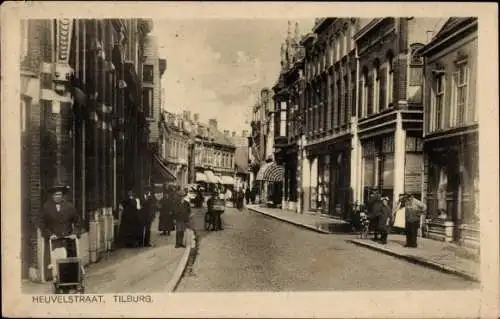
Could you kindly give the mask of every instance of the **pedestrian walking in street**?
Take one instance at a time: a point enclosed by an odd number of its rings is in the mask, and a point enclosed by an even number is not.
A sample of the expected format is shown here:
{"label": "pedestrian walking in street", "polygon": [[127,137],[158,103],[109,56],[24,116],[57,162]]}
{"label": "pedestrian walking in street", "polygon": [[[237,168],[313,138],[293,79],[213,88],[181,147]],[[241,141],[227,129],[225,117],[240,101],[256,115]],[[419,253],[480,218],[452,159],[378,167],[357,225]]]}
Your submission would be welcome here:
{"label": "pedestrian walking in street", "polygon": [[138,243],[140,229],[140,225],[139,214],[140,206],[134,191],[130,189],[127,193],[127,198],[123,200],[120,206],[120,210],[122,211],[119,232],[119,243],[128,248],[133,248],[138,247],[139,241]]}
{"label": "pedestrian walking in street", "polygon": [[380,207],[380,215],[379,219],[378,230],[380,233],[380,243],[384,244],[388,244],[387,243],[388,234],[390,230],[390,225],[392,213],[391,207],[390,209],[389,204],[389,198],[387,197],[382,197],[381,200],[382,205]]}
{"label": "pedestrian walking in street", "polygon": [[153,220],[155,216],[155,200],[151,193],[151,188],[146,186],[145,191],[142,199],[141,220],[141,226],[143,235],[142,238],[141,245],[145,247],[151,247],[151,227]]}
{"label": "pedestrian walking in street", "polygon": [[417,242],[418,230],[422,228],[422,217],[425,213],[427,209],[426,205],[422,202],[413,197],[411,194],[406,193],[402,194],[402,199],[405,209],[405,221],[406,243],[405,247],[413,248],[417,248]]}
{"label": "pedestrian walking in street", "polygon": [[247,205],[251,203],[250,201],[251,199],[251,192],[249,187],[247,187],[245,191],[246,203]]}
{"label": "pedestrian walking in street", "polygon": [[169,186],[164,190],[163,197],[160,201],[159,206],[159,231],[162,233],[160,234],[169,236],[170,232],[174,230],[174,213],[176,210],[174,198],[173,193],[174,191],[173,186]]}
{"label": "pedestrian walking in street", "polygon": [[373,238],[376,242],[379,238],[379,231],[378,229],[380,216],[382,211],[382,203],[380,199],[380,196],[377,189],[376,188],[372,188],[372,193],[371,191],[370,199],[367,206],[368,214],[370,221],[371,228],[374,233],[374,238]]}
{"label": "pedestrian walking in street", "polygon": [[179,192],[178,199],[174,199],[179,201],[177,205],[175,205],[176,209],[175,213],[176,231],[176,243],[175,247],[178,248],[185,247],[184,242],[184,235],[185,231],[188,227],[191,216],[191,208],[190,201],[188,195],[188,189],[182,188]]}
{"label": "pedestrian walking in street", "polygon": [[[49,240],[61,237],[70,236],[79,237],[81,230],[81,218],[72,203],[65,198],[65,196],[69,190],[69,186],[60,185],[56,185],[48,189],[49,197],[42,207],[39,226],[44,240],[44,263],[47,267],[45,271],[46,277],[51,277],[51,272],[48,267],[51,264],[50,259]],[[77,247],[72,247],[75,245],[66,245],[66,243],[61,243],[61,247],[66,247],[68,256],[76,256],[76,251]],[[46,278],[46,280],[52,280],[52,278]]]}

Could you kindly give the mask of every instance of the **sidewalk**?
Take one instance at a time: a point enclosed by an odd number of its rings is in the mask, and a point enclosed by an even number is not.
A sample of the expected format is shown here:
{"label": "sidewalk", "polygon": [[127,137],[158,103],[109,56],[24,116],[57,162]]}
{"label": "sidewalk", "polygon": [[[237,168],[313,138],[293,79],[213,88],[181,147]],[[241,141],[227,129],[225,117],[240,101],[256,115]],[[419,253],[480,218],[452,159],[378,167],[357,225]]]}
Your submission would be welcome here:
{"label": "sidewalk", "polygon": [[312,230],[320,233],[329,234],[337,232],[346,232],[351,226],[345,221],[325,216],[326,215],[318,215],[307,212],[302,214],[286,210],[283,210],[275,208],[260,207],[259,205],[247,205],[247,208],[252,211],[263,214],[288,223],[304,228]]}
{"label": "sidewalk", "polygon": [[[443,272],[454,274],[475,281],[479,281],[480,275],[479,258],[463,248],[453,244],[425,238],[418,238],[419,248],[404,248],[405,240],[405,235],[390,234],[386,245],[379,244],[370,239],[349,239],[348,241],[360,246],[375,250],[395,257],[404,259],[410,262],[433,268]],[[278,209],[261,207],[257,205],[247,205],[248,209],[294,225],[322,233],[332,234],[337,230],[345,232],[350,232],[350,227],[347,222],[327,217],[323,215],[315,215],[310,213],[298,214],[294,212]]]}
{"label": "sidewalk", "polygon": [[[134,290],[148,289],[141,286],[141,279],[154,272],[158,272],[162,280],[169,278],[163,283],[155,283],[162,286],[165,293],[174,291],[181,278],[188,261],[191,250],[195,243],[194,233],[190,230],[186,231],[185,236],[186,249],[175,249],[175,231],[168,236],[160,236],[158,230],[158,218],[155,218],[152,227],[151,241],[154,247],[148,248],[127,248],[119,249],[102,257],[99,262],[88,265],[85,270],[86,271],[84,285],[87,293],[114,293],[135,292],[126,289],[131,285],[135,285]],[[52,294],[52,283],[35,283],[26,280],[22,282],[22,293],[29,294]]]}
{"label": "sidewalk", "polygon": [[410,262],[433,268],[445,272],[457,275],[470,280],[480,282],[480,269],[479,258],[465,249],[454,244],[444,242],[426,238],[418,238],[418,248],[408,248],[404,247],[406,240],[405,235],[390,234],[386,245],[379,244],[371,239],[351,239],[350,241],[354,244],[378,251],[395,257],[404,259]]}

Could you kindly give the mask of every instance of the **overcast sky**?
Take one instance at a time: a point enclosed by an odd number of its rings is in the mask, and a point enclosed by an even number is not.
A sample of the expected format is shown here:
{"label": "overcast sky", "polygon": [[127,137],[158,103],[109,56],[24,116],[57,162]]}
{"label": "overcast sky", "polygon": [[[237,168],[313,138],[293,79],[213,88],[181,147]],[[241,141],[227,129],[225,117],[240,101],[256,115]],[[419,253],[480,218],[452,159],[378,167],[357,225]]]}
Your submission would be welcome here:
{"label": "overcast sky", "polygon": [[[167,69],[163,77],[162,84],[166,92],[164,108],[173,112],[179,112],[185,109],[200,114],[200,119],[205,122],[210,118],[217,117],[220,130],[226,129],[239,132],[250,127],[245,121],[250,119],[250,109],[256,101],[257,94],[262,87],[271,87],[278,78],[280,67],[280,46],[286,36],[288,24],[287,20],[198,20],[165,20],[155,21],[153,34],[157,36],[161,57],[167,58]],[[312,18],[307,20],[298,20],[301,34],[309,32],[314,22]],[[292,35],[295,22],[292,22]]]}

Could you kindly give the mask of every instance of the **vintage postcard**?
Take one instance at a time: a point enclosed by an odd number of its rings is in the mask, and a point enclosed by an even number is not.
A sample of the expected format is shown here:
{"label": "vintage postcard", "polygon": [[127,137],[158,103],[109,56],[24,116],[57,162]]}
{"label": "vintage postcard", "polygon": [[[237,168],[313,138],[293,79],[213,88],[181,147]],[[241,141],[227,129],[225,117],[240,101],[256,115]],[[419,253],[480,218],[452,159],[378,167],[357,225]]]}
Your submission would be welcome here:
{"label": "vintage postcard", "polygon": [[6,3],[1,7],[2,135],[2,279],[3,313],[10,317],[422,317],[498,317],[498,307],[498,12],[496,4],[454,3],[158,2],[35,2]]}

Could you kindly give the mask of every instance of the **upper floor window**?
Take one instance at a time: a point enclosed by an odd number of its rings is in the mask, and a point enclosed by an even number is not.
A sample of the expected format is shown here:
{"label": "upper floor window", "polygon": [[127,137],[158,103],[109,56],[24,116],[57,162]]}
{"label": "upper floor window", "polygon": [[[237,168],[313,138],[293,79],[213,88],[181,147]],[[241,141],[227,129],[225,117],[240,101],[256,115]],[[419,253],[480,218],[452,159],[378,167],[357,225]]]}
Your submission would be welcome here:
{"label": "upper floor window", "polygon": [[348,49],[348,44],[349,46],[348,39],[348,31],[349,30],[345,29],[342,35],[342,46],[343,44],[342,56],[343,56],[347,55]]}
{"label": "upper floor window", "polygon": [[153,88],[143,87],[142,92],[142,96],[143,108],[145,115],[149,118],[153,118],[154,114],[153,95]]}
{"label": "upper floor window", "polygon": [[393,56],[390,52],[387,56],[387,106],[389,107],[393,102],[393,90],[394,81],[393,60]]}
{"label": "upper floor window", "polygon": [[454,104],[455,104],[453,108],[456,113],[456,124],[459,125],[466,123],[473,119],[473,117],[469,117],[468,106],[468,100],[469,72],[468,68],[467,61],[461,61],[457,64],[457,68],[454,74],[454,80],[456,88],[456,92]]}
{"label": "upper floor window", "polygon": [[385,67],[381,69],[380,69],[378,73],[378,85],[379,91],[378,95],[379,103],[379,111],[383,111],[386,107],[388,103],[387,100],[387,95],[386,91],[387,89],[387,85],[386,81],[387,71]]}
{"label": "upper floor window", "polygon": [[154,69],[153,65],[144,65],[143,68],[143,82],[150,83],[152,84],[154,81]]}
{"label": "upper floor window", "polygon": [[433,104],[433,110],[432,115],[433,119],[431,127],[431,130],[440,129],[443,127],[443,116],[444,106],[446,78],[443,71],[439,71],[435,76],[434,81]]}
{"label": "upper floor window", "polygon": [[340,49],[341,45],[340,41],[340,37],[339,36],[336,38],[335,53],[335,60],[338,61],[341,59],[341,54],[340,56],[341,52]]}
{"label": "upper floor window", "polygon": [[374,82],[373,97],[373,113],[377,113],[380,106],[380,77],[379,79],[380,71],[379,62],[378,60],[374,62],[373,75]]}
{"label": "upper floor window", "polygon": [[279,135],[282,136],[286,136],[287,134],[287,103],[283,101],[280,106],[281,111],[280,118],[280,128]]}
{"label": "upper floor window", "polygon": [[349,30],[349,34],[350,50],[356,49],[355,48],[355,42],[354,38],[355,32],[355,27],[354,25],[350,25]]}
{"label": "upper floor window", "polygon": [[369,116],[373,114],[374,110],[374,105],[373,100],[374,96],[373,87],[373,74],[372,72],[368,72],[366,76],[366,80],[365,84],[366,90],[366,115]]}

